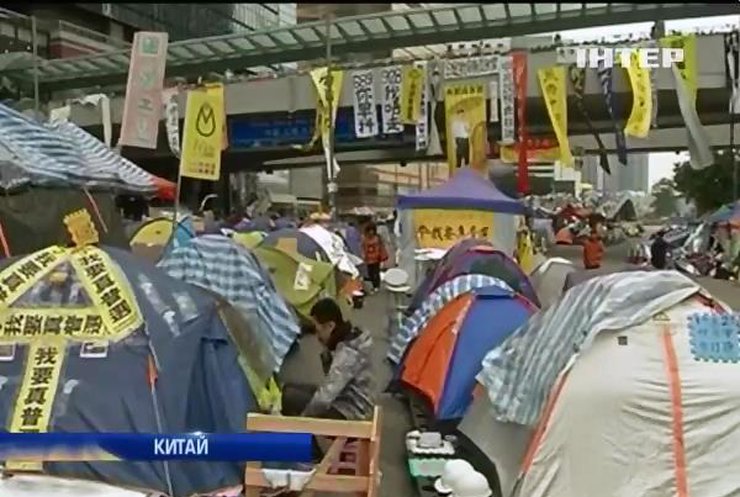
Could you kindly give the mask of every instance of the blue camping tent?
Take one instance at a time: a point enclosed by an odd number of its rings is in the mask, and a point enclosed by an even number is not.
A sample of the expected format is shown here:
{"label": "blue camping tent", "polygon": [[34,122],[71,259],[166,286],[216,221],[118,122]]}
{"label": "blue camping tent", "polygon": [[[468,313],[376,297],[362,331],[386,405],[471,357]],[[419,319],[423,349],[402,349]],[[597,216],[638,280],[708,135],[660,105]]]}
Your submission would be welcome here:
{"label": "blue camping tent", "polygon": [[[52,247],[21,258],[1,261],[0,274],[7,307],[0,314],[4,332],[0,333],[0,425],[14,431],[173,433],[202,432],[231,433],[243,431],[245,416],[255,405],[255,400],[239,362],[239,354],[232,337],[221,318],[219,304],[205,291],[172,278],[130,253],[118,249],[87,247],[80,250]],[[241,484],[244,470],[237,462],[59,462],[43,464],[43,473],[54,476],[95,481],[177,497],[186,497]],[[41,368],[46,374],[42,390],[37,391]]]}

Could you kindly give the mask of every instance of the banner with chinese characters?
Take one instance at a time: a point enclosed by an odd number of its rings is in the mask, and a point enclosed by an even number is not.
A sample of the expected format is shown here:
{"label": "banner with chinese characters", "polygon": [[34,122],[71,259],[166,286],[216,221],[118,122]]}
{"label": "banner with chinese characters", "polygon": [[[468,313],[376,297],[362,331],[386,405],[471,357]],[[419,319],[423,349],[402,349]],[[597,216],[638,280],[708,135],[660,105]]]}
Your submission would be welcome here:
{"label": "banner with chinese characters", "polygon": [[424,75],[421,88],[421,103],[420,107],[419,118],[416,124],[415,140],[416,146],[416,151],[426,151],[429,145],[429,94],[430,90],[427,77],[427,61],[419,61],[414,63],[422,71]]}
{"label": "banner with chinese characters", "polygon": [[401,66],[392,66],[381,69],[382,97],[382,126],[383,134],[398,134],[404,132],[404,126],[401,120],[401,94],[402,72]]}
{"label": "banner with chinese characters", "polygon": [[161,100],[167,59],[168,33],[148,32],[135,32],[132,48],[119,142],[118,146],[128,146],[156,150],[159,126],[162,111]]}
{"label": "banner with chinese characters", "polygon": [[[75,344],[111,342],[120,340],[141,328],[143,319],[132,291],[113,262],[105,252],[95,247],[87,247],[70,249],[58,246],[53,246],[23,258],[0,272],[0,346],[28,345],[22,382],[18,388],[17,400],[10,417],[9,430],[15,433],[42,433],[48,430],[55,395],[68,346]],[[81,288],[91,302],[92,306],[61,306],[55,303],[38,303],[33,307],[13,305],[22,297],[41,285],[45,286],[58,284],[59,278],[79,281]],[[16,471],[41,471],[41,464],[21,461],[8,461],[7,468]],[[36,294],[45,294],[42,287]],[[65,270],[59,270],[66,263]]]}
{"label": "banner with chinese characters", "polygon": [[696,54],[696,35],[690,34],[688,35],[677,35],[665,37],[660,40],[661,47],[666,48],[683,49],[683,61],[675,63],[684,82],[685,87],[694,107],[696,102],[698,87],[697,61]]}
{"label": "banner with chinese characters", "polygon": [[493,235],[494,214],[490,211],[449,209],[413,209],[412,214],[412,220],[415,232],[417,248],[422,249],[427,248],[448,249],[463,239],[472,238],[491,239]]}
{"label": "banner with chinese characters", "polygon": [[165,127],[167,135],[169,149],[175,157],[180,158],[180,146],[179,123],[180,118],[179,105],[177,99],[179,92],[179,88],[172,88],[165,90],[162,94],[162,101],[165,111]]}
{"label": "banner with chinese characters", "polygon": [[649,69],[640,67],[638,56],[636,52],[632,52],[630,64],[627,68],[627,71],[633,95],[633,100],[632,109],[624,130],[626,136],[631,136],[637,138],[645,138],[649,135],[652,115],[652,101]]}
{"label": "banner with chinese characters", "polygon": [[495,123],[499,122],[499,82],[496,80],[492,81],[489,81],[489,123]]}
{"label": "banner with chinese characters", "polygon": [[343,83],[343,71],[339,70],[331,70],[331,102],[332,116],[328,115],[329,102],[327,97],[328,89],[328,69],[325,67],[312,70],[311,75],[318,97],[317,108],[318,136],[327,137],[331,128],[331,125],[336,122],[336,116],[339,105]]}
{"label": "banner with chinese characters", "polygon": [[480,166],[485,163],[487,152],[486,103],[485,86],[483,82],[458,82],[445,85],[445,107],[446,137],[447,158],[450,169],[454,170],[465,166]]}
{"label": "banner with chinese characters", "polygon": [[528,78],[527,55],[525,52],[517,52],[512,55],[515,83],[516,87],[517,117],[516,122],[519,147],[519,156],[517,174],[517,190],[519,194],[526,195],[529,191],[529,182],[527,156],[526,148],[527,142],[527,129],[526,116],[527,92]]}
{"label": "banner with chinese characters", "polygon": [[589,131],[597,143],[600,166],[607,174],[611,173],[607,152],[600,135],[593,124],[585,102],[585,92],[586,72],[586,68],[580,68],[575,65],[568,66],[568,73],[574,92],[574,100],[576,108],[586,124]]}
{"label": "banner with chinese characters", "polygon": [[729,104],[731,113],[736,114],[740,113],[740,31],[735,30],[724,34],[726,77],[726,82],[731,92],[730,100]]}
{"label": "banner with chinese characters", "polygon": [[484,55],[482,56],[476,56],[452,59],[446,59],[444,67],[444,77],[446,81],[457,79],[470,79],[488,76],[498,73],[499,67],[499,55]]}
{"label": "banner with chinese characters", "polygon": [[351,75],[353,92],[354,118],[355,135],[359,138],[367,138],[376,136],[379,132],[378,119],[375,91],[374,69],[355,70]]}
{"label": "banner with chinese characters", "polygon": [[419,119],[422,96],[422,89],[425,83],[425,73],[423,69],[414,64],[410,66],[404,66],[402,74],[401,101],[401,120],[403,124],[416,125]]}
{"label": "banner with chinese characters", "polygon": [[626,140],[623,129],[619,124],[616,112],[615,97],[613,89],[613,68],[609,67],[602,67],[597,70],[608,113],[615,131],[615,141],[618,159],[621,164],[627,165],[627,153]]}
{"label": "banner with chinese characters", "polygon": [[510,56],[503,56],[500,60],[499,84],[501,111],[501,143],[506,144],[510,144],[516,142],[515,113],[515,89],[513,63],[513,58]]}
{"label": "banner with chinese characters", "polygon": [[220,177],[221,157],[223,141],[223,117],[224,111],[223,86],[219,86],[215,91],[207,91],[203,89],[191,90],[188,94],[183,136],[183,143],[180,164],[180,174],[184,177],[213,181],[217,181]]}
{"label": "banner with chinese characters", "polygon": [[554,132],[557,138],[560,151],[560,161],[564,166],[573,167],[574,161],[570,148],[568,136],[566,69],[564,66],[551,66],[553,67],[539,69],[537,73],[540,86],[543,95]]}

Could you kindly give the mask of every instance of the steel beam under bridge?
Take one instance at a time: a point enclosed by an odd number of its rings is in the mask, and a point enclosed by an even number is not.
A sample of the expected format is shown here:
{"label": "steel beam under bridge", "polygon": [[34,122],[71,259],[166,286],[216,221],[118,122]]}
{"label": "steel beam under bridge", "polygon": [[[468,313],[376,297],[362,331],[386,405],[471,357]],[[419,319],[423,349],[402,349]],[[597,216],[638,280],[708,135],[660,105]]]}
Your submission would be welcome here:
{"label": "steel beam under bridge", "polygon": [[[493,35],[502,38],[591,27],[651,21],[738,14],[737,3],[696,4],[617,3],[595,4],[578,3],[566,4],[462,4],[435,8],[391,12],[335,19],[331,31],[332,53],[338,56],[367,52],[370,46],[375,51],[434,44],[441,44],[488,39]],[[319,59],[325,56],[324,22],[320,21],[290,27],[175,42],[168,47],[167,77],[191,77],[204,76],[211,72],[239,71],[253,67]],[[40,90],[46,92],[124,84],[128,74],[130,49],[96,55],[40,62],[39,67]],[[26,63],[6,69],[0,74],[26,86],[32,85],[34,72],[32,64]]]}

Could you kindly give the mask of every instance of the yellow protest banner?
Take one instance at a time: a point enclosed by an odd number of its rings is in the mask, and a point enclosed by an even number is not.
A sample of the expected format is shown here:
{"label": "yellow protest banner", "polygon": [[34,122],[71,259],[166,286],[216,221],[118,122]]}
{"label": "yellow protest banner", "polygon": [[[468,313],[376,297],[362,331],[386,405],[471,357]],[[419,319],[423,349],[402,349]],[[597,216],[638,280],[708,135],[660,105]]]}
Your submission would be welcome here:
{"label": "yellow protest banner", "polygon": [[224,100],[223,86],[218,85],[206,90],[193,90],[188,93],[187,104],[183,136],[183,143],[180,164],[180,174],[184,177],[213,181],[220,179],[221,155],[223,146]]}
{"label": "yellow protest banner", "polygon": [[416,125],[419,121],[420,116],[423,91],[423,86],[425,82],[425,68],[411,65],[403,67],[401,90],[401,121],[405,124]]}
{"label": "yellow protest banner", "polygon": [[219,95],[223,102],[222,106],[224,110],[223,114],[222,127],[222,150],[227,150],[229,143],[228,132],[226,107],[225,102],[225,93],[224,86],[220,83],[207,86],[206,91],[209,95],[215,96],[218,99]]}
{"label": "yellow protest banner", "polygon": [[696,102],[698,87],[697,65],[696,52],[696,37],[694,33],[689,35],[676,35],[665,37],[660,40],[661,47],[670,48],[683,49],[684,56],[683,61],[676,64],[694,105]]}
{"label": "yellow protest banner", "polygon": [[649,133],[652,117],[652,93],[650,77],[650,69],[641,67],[639,63],[639,59],[636,52],[632,52],[629,66],[625,69],[627,70],[633,94],[633,102],[632,109],[624,130],[625,134],[636,138],[646,138]]}
{"label": "yellow protest banner", "polygon": [[446,146],[448,163],[451,170],[466,166],[477,166],[485,163],[485,158],[487,154],[486,97],[485,90],[486,85],[482,82],[462,82],[447,85],[445,91]]}
{"label": "yellow protest banner", "polygon": [[85,209],[81,209],[63,217],[63,221],[67,228],[74,244],[79,247],[86,245],[93,245],[99,243],[99,234],[92,220],[90,213]]}
{"label": "yellow protest banner", "polygon": [[331,86],[332,100],[331,105],[332,111],[331,122],[328,115],[327,85],[328,69],[324,67],[311,71],[312,80],[316,89],[318,98],[317,105],[317,113],[321,114],[319,131],[321,136],[327,136],[330,129],[330,123],[335,121],[337,110],[339,105],[343,82],[343,71],[339,70],[332,70],[332,77]]}
{"label": "yellow protest banner", "polygon": [[[48,431],[54,401],[68,345],[92,342],[105,343],[121,340],[143,326],[143,319],[131,289],[122,279],[120,271],[106,253],[93,246],[74,248],[53,246],[22,258],[0,272],[0,346],[28,345],[24,371],[10,419],[9,430],[15,433],[42,433]],[[45,305],[40,303],[33,307],[15,306],[16,301],[37,285],[50,286],[61,285],[69,279],[76,279],[93,305],[64,307],[51,302]],[[41,471],[40,462],[8,461],[5,467],[14,471]]]}
{"label": "yellow protest banner", "polygon": [[467,238],[491,239],[493,232],[493,224],[494,214],[489,211],[458,209],[413,209],[412,214],[412,220],[416,236],[417,248],[427,248],[448,249],[461,240]]}
{"label": "yellow protest banner", "polygon": [[562,165],[569,167],[573,167],[574,163],[574,158],[570,148],[568,136],[567,93],[566,67],[562,66],[554,66],[547,68],[542,68],[537,71],[539,83],[551,123],[559,145],[559,160]]}

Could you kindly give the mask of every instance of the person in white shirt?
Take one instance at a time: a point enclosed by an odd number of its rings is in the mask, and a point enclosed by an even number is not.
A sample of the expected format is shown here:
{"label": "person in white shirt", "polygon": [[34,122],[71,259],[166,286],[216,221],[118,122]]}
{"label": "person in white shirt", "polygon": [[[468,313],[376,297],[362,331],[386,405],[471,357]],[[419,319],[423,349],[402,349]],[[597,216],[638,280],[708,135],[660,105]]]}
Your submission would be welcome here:
{"label": "person in white shirt", "polygon": [[470,128],[466,118],[464,109],[460,108],[457,112],[451,126],[452,136],[455,142],[455,163],[457,168],[461,168],[465,164],[470,165]]}

